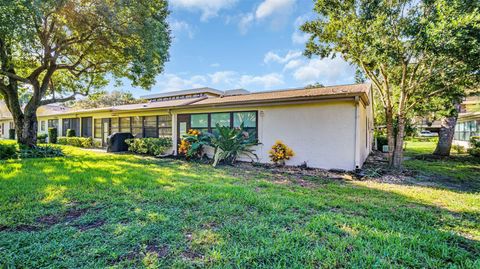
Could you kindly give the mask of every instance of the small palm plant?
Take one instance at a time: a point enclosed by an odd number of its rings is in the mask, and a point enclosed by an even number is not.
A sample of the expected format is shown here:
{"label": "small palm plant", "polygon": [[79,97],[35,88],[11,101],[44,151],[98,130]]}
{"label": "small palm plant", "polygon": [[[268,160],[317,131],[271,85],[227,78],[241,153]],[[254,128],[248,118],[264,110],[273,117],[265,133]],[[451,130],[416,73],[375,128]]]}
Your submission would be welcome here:
{"label": "small palm plant", "polygon": [[216,132],[212,135],[211,142],[211,146],[213,146],[215,150],[214,153],[214,160],[213,167],[217,166],[219,162],[223,161],[227,164],[233,164],[237,159],[241,155],[248,156],[253,161],[258,160],[258,156],[254,153],[254,149],[252,147],[259,144],[256,138],[249,135],[244,129],[243,123],[239,128],[233,128],[222,126],[220,126],[217,122],[216,127]]}

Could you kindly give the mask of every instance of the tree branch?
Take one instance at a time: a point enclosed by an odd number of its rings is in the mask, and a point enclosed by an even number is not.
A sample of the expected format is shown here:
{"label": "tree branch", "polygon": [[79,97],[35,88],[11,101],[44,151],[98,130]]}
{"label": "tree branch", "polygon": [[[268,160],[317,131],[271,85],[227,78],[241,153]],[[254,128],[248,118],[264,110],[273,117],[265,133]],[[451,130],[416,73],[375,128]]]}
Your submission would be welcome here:
{"label": "tree branch", "polygon": [[75,100],[76,95],[80,95],[85,96],[88,94],[79,93],[75,92],[70,96],[62,98],[54,98],[40,101],[40,106],[51,104],[55,103],[64,102]]}
{"label": "tree branch", "polygon": [[0,74],[8,77],[14,80],[16,80],[24,83],[31,84],[31,81],[29,79],[21,77],[13,73],[1,70],[0,69]]}

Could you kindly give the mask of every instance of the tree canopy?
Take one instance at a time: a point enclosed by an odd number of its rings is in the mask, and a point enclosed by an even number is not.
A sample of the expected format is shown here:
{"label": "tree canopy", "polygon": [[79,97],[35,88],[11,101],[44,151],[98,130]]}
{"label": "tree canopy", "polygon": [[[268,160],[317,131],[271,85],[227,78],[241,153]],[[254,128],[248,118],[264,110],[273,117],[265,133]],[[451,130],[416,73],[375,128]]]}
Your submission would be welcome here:
{"label": "tree canopy", "polygon": [[[168,51],[171,42],[170,31],[167,23],[168,9],[166,0],[125,0],[119,1],[96,0],[0,0],[0,92],[13,115],[20,143],[35,144],[36,128],[36,110],[39,106],[57,102],[73,100],[76,94],[87,95],[91,90],[106,85],[108,75],[115,79],[128,78],[134,86],[148,88],[154,84],[155,76],[163,71],[163,67],[169,56]],[[24,92],[30,92],[30,97],[23,110],[18,99]]]}
{"label": "tree canopy", "polygon": [[116,106],[130,104],[134,104],[144,102],[144,100],[140,99],[135,99],[132,94],[128,92],[118,91],[107,92],[105,91],[101,91],[93,94],[90,94],[87,98],[75,101],[72,105],[76,108],[88,109],[89,108],[99,108],[103,107]]}
{"label": "tree canopy", "polygon": [[403,140],[406,117],[409,112],[420,103],[428,102],[429,98],[442,95],[451,96],[479,80],[480,38],[480,14],[478,1],[458,0],[429,0],[417,1],[413,0],[377,1],[364,0],[352,1],[330,0],[317,0],[314,10],[319,14],[317,19],[307,22],[300,28],[311,35],[305,50],[307,56],[319,55],[321,57],[342,57],[349,62],[357,65],[374,85],[385,113],[389,143],[390,164],[394,167],[400,167],[403,159]]}

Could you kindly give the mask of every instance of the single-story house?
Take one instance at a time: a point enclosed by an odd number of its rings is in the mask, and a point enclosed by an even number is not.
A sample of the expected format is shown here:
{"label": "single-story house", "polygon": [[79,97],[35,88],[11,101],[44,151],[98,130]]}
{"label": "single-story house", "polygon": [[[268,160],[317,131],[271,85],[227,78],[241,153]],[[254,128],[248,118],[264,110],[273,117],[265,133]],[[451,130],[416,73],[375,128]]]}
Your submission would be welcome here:
{"label": "single-story house", "polygon": [[[38,133],[46,133],[49,127],[56,127],[61,136],[66,135],[66,129],[75,129],[77,136],[90,137],[105,142],[108,136],[116,132],[130,132],[136,137],[171,137],[173,144],[178,145],[181,138],[190,129],[197,129],[204,132],[211,132],[216,123],[237,128],[242,122],[249,133],[257,137],[260,144],[255,149],[261,163],[269,163],[269,150],[276,141],[280,140],[293,149],[295,155],[286,165],[305,165],[316,168],[353,170],[361,167],[372,149],[373,133],[372,89],[370,84],[354,84],[349,85],[257,92],[242,90],[221,91],[209,88],[203,88],[149,95],[143,97],[147,103],[81,110],[57,109],[38,109]],[[0,136],[8,138],[8,129],[13,127],[12,117],[4,116],[0,121]],[[176,145],[171,152],[177,153]]]}

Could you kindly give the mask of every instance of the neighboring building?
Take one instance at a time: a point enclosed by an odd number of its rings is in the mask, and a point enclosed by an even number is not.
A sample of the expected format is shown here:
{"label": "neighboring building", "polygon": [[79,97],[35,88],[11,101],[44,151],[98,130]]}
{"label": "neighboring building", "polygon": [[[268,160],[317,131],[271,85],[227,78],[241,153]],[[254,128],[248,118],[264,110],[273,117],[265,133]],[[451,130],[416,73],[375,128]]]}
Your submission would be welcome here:
{"label": "neighboring building", "polygon": [[472,136],[480,136],[480,96],[469,96],[462,102],[458,119],[455,127],[454,144],[463,145],[461,146],[469,147],[469,141]]}
{"label": "neighboring building", "polygon": [[[144,96],[148,103],[69,111],[43,111],[38,113],[39,133],[46,133],[48,127],[57,127],[60,135],[65,135],[67,129],[75,129],[78,136],[90,137],[105,142],[108,136],[116,132],[130,132],[136,137],[171,137],[174,145],[178,144],[182,136],[190,129],[212,132],[216,123],[232,127],[239,127],[242,123],[250,134],[256,136],[261,144],[255,147],[260,162],[269,163],[268,151],[276,140],[281,140],[295,151],[295,155],[286,165],[301,165],[305,163],[310,167],[351,170],[361,167],[372,149],[373,134],[372,93],[370,84],[356,84],[308,89],[297,89],[250,93],[242,89],[223,92],[209,88],[203,88]],[[8,124],[12,117],[0,119],[0,124]],[[177,145],[171,151],[176,154]]]}

